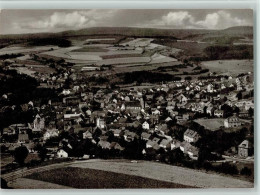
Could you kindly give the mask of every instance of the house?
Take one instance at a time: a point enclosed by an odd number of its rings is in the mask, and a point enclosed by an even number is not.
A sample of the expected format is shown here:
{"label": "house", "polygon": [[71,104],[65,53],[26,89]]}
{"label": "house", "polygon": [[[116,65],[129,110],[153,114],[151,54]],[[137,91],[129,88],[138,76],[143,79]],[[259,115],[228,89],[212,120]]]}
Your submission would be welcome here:
{"label": "house", "polygon": [[159,145],[160,147],[166,149],[167,148],[171,148],[171,140],[166,139],[162,139]]}
{"label": "house", "polygon": [[253,109],[254,109],[254,103],[252,102],[248,102],[245,106],[245,110],[249,110],[250,108]]}
{"label": "house", "polygon": [[111,132],[112,130],[112,132],[115,137],[119,137],[122,131],[119,129],[110,129]]}
{"label": "house", "polygon": [[186,97],[182,94],[181,94],[177,97],[177,101],[178,99],[180,103],[185,103],[183,104],[187,103],[188,99],[187,97]]}
{"label": "house", "polygon": [[155,131],[163,132],[164,133],[168,133],[169,130],[167,124],[163,123],[161,123],[155,126]]}
{"label": "house", "polygon": [[159,115],[152,115],[151,114],[150,119],[151,124],[158,124],[159,122]]}
{"label": "house", "polygon": [[142,124],[142,128],[146,130],[149,130],[149,126],[150,126],[148,122],[146,121]]}
{"label": "house", "polygon": [[239,112],[238,116],[241,118],[245,118],[249,117],[249,112],[243,108],[239,110]]}
{"label": "house", "polygon": [[148,141],[151,136],[151,134],[150,133],[142,132],[141,137],[141,139]]}
{"label": "house", "polygon": [[82,114],[80,113],[73,113],[71,114],[64,114],[64,120],[77,120],[77,121],[81,120],[81,118]]}
{"label": "house", "polygon": [[110,143],[109,142],[104,140],[100,140],[98,143],[98,147],[99,146],[103,149],[110,149]]}
{"label": "house", "polygon": [[202,88],[198,85],[197,84],[194,88],[195,91],[200,91],[201,89]]}
{"label": "house", "polygon": [[228,128],[233,127],[238,127],[242,125],[240,119],[236,116],[232,116],[224,120],[224,127]]}
{"label": "house", "polygon": [[148,140],[148,142],[146,144],[146,148],[152,148],[156,150],[157,150],[161,147],[158,145],[158,142],[152,140]]}
{"label": "house", "polygon": [[68,106],[78,106],[81,101],[81,99],[79,97],[75,96],[70,96],[72,97],[67,97],[63,98],[63,103],[67,105]]}
{"label": "house", "polygon": [[83,133],[83,139],[93,139],[92,133],[88,131],[87,131]]}
{"label": "house", "polygon": [[125,141],[130,142],[134,140],[136,138],[138,138],[137,134],[128,130],[127,129],[124,133],[124,137]]}
{"label": "house", "polygon": [[224,83],[221,84],[221,89],[225,89],[226,87]]}
{"label": "house", "polygon": [[104,129],[106,125],[105,120],[102,118],[98,117],[96,120],[96,126],[101,129]]}
{"label": "house", "polygon": [[192,142],[197,142],[200,137],[198,133],[197,132],[190,129],[187,129],[184,134],[184,141],[189,142],[189,143]]}
{"label": "house", "polygon": [[45,119],[40,117],[40,116],[41,115],[37,114],[33,122],[33,129],[31,129],[35,132],[36,131],[42,131],[45,127]]}
{"label": "house", "polygon": [[120,144],[116,142],[112,142],[110,145],[110,149],[115,149],[116,150],[123,151],[124,149],[124,147],[120,146]]}
{"label": "house", "polygon": [[172,121],[171,117],[167,117],[165,120],[165,122],[167,122]]}
{"label": "house", "polygon": [[211,116],[212,116],[214,112],[214,108],[213,107],[209,107],[206,109],[206,113],[210,115]]}
{"label": "house", "polygon": [[27,133],[23,134],[18,134],[18,143],[29,143],[29,137]]}
{"label": "house", "polygon": [[188,142],[184,141],[180,143],[180,149],[183,153],[187,153],[187,151],[190,147],[192,145]]}
{"label": "house", "polygon": [[68,153],[63,149],[58,149],[57,154],[57,158],[68,158]]}
{"label": "house", "polygon": [[132,101],[128,102],[125,102],[125,107],[126,111],[130,113],[132,115],[137,116],[140,112],[142,108],[141,109],[141,105],[140,101]]}
{"label": "house", "polygon": [[52,137],[57,137],[58,135],[58,130],[54,129],[52,130],[47,130],[43,135],[43,140],[45,141],[51,138]]}
{"label": "house", "polygon": [[7,127],[9,128],[4,128],[3,131],[3,135],[15,135],[16,133],[16,132],[15,128],[13,128]]}
{"label": "house", "polygon": [[155,115],[160,115],[160,111],[157,109],[153,110],[152,108],[152,114]]}
{"label": "house", "polygon": [[239,157],[246,158],[249,156],[253,155],[253,149],[252,145],[248,140],[244,140],[238,147],[238,153]]}
{"label": "house", "polygon": [[215,117],[219,117],[219,118],[224,116],[224,112],[225,111],[221,110],[218,109],[214,111],[214,115]]}
{"label": "house", "polygon": [[209,83],[211,84],[208,84],[207,88],[207,92],[210,93],[214,92],[214,88],[213,84]]}
{"label": "house", "polygon": [[171,151],[172,150],[180,147],[181,143],[179,140],[175,139],[173,139],[170,144]]}
{"label": "house", "polygon": [[127,96],[123,99],[127,102],[130,102],[130,98],[131,97]]}
{"label": "house", "polygon": [[150,94],[146,95],[146,100],[151,101],[149,100],[153,100],[154,95],[153,94]]}
{"label": "house", "polygon": [[14,133],[14,134],[18,133],[22,134],[20,133],[27,133],[29,129],[30,130],[31,130],[31,126],[28,122],[28,124],[13,124],[8,127],[9,130],[7,131],[12,134]]}
{"label": "house", "polygon": [[190,145],[190,147],[188,147],[186,151],[189,156],[191,159],[198,160],[199,153],[199,149],[197,147]]}
{"label": "house", "polygon": [[134,110],[140,111],[141,109],[141,105],[139,101],[131,101],[129,102],[125,102],[126,110],[133,111],[133,110],[136,111]]}

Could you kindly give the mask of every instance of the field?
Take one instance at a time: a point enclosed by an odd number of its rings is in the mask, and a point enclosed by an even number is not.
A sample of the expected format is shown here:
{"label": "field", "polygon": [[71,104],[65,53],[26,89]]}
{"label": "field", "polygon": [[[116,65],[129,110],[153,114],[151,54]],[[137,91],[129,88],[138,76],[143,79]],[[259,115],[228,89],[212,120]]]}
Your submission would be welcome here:
{"label": "field", "polygon": [[221,126],[224,126],[224,119],[220,118],[216,118],[212,119],[198,119],[193,121],[201,125],[202,126],[206,127],[204,128],[212,131],[214,131],[218,130]]}
{"label": "field", "polygon": [[129,175],[124,174],[92,169],[73,167],[68,167],[66,168],[62,168],[54,170],[42,172],[43,173],[35,173],[26,177],[31,179],[49,182],[51,183],[63,185],[75,188],[86,189],[93,189],[100,188],[98,189],[109,188],[168,188],[188,188],[192,187],[173,183],[144,178],[139,176]]}
{"label": "field", "polygon": [[25,178],[19,178],[13,182],[9,184],[9,188],[10,187],[14,189],[69,189],[72,187],[61,185],[56,184],[42,181],[38,180],[36,180]]}
{"label": "field", "polygon": [[168,47],[175,48],[179,49],[179,51],[182,50],[184,51],[184,55],[190,56],[194,56],[196,55],[201,56],[199,55],[203,54],[203,50],[211,44],[209,43],[198,42],[192,41],[185,41],[167,40],[163,40],[158,39],[154,40],[154,43],[160,44],[164,45]]}
{"label": "field", "polygon": [[99,47],[83,47],[83,48],[72,50],[72,52],[105,52],[109,50]]}
{"label": "field", "polygon": [[1,153],[1,162],[0,160],[1,164],[1,168],[2,167],[8,164],[13,162],[13,157],[9,154],[7,154]]}
{"label": "field", "polygon": [[202,171],[164,164],[148,161],[129,162],[131,161],[129,160],[118,159],[112,160],[91,159],[93,160],[79,161],[65,165],[62,167],[51,169],[44,169],[40,172],[37,171],[29,175],[25,176],[25,178],[35,180],[42,181],[74,188],[192,188],[196,187],[201,188],[249,188],[253,187],[253,183],[228,176],[220,175],[221,174],[207,173]]}
{"label": "field", "polygon": [[[3,167],[7,165],[8,164],[12,163],[14,161],[14,157],[10,154],[1,153],[1,167]],[[27,163],[34,159],[35,160],[39,160],[38,154],[29,153],[26,159],[25,158],[25,163]]]}
{"label": "field", "polygon": [[193,187],[209,188],[242,187],[252,187],[253,183],[248,182],[233,178],[219,175],[215,174],[210,174],[196,170],[180,167],[163,164],[154,162],[146,161],[138,161],[138,163],[132,163],[128,161],[124,160],[93,160],[83,164],[75,164],[70,166],[75,167],[92,169],[124,174],[139,176],[143,177],[167,182],[171,182],[175,183],[189,186],[192,184]]}
{"label": "field", "polygon": [[0,49],[0,55],[8,54],[19,53],[25,53],[38,51],[37,52],[47,51],[51,49],[51,48],[56,49],[59,47],[55,46],[45,46],[29,47],[23,47],[19,46],[13,47],[15,46],[9,46],[11,47],[7,47]]}
{"label": "field", "polygon": [[42,65],[38,65],[36,64],[34,65],[29,65],[14,67],[10,67],[10,69],[14,69],[18,71],[18,73],[20,73],[28,75],[32,77],[34,77],[34,73],[38,72],[39,73],[46,74],[50,74],[54,72],[55,72],[55,70],[47,66]]}
{"label": "field", "polygon": [[201,63],[202,65],[202,67],[207,68],[212,72],[221,73],[229,73],[232,75],[237,75],[241,73],[253,72],[253,60],[216,60],[212,61],[205,61]]}

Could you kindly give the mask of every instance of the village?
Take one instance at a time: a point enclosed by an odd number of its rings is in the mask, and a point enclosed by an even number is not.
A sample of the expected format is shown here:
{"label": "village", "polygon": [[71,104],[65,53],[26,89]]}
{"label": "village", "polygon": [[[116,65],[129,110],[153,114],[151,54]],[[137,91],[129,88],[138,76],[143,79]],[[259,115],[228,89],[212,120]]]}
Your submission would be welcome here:
{"label": "village", "polygon": [[[65,61],[56,64],[56,69],[60,69],[57,74],[51,74],[35,73],[34,77],[39,83],[38,88],[51,88],[58,94],[56,98],[50,98],[45,105],[36,100],[20,105],[23,112],[31,111],[34,120],[29,123],[16,123],[4,128],[1,133],[1,152],[13,154],[18,147],[26,147],[30,154],[38,154],[42,160],[74,158],[78,159],[101,158],[118,158],[141,159],[158,161],[196,168],[196,163],[223,162],[253,162],[253,136],[254,100],[253,93],[254,87],[253,76],[251,72],[241,74],[237,76],[216,74],[212,72],[200,79],[193,79],[186,77],[177,81],[169,81],[158,83],[135,83],[112,88],[102,85],[91,86],[82,82],[82,73],[75,73],[72,68],[64,68]],[[8,102],[10,94],[6,93],[1,98],[2,102]],[[4,66],[3,71],[11,70],[9,66]],[[4,106],[1,111],[3,113],[9,108]],[[38,162],[33,159],[31,163]],[[11,109],[16,110],[15,105]]]}

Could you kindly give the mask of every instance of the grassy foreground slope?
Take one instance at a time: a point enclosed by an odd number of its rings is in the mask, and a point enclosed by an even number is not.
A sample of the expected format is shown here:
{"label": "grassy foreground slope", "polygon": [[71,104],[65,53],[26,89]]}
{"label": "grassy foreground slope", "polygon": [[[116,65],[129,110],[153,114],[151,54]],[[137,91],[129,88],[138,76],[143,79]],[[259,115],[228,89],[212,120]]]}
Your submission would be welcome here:
{"label": "grassy foreground slope", "polygon": [[139,176],[129,175],[99,170],[83,168],[73,167],[63,168],[37,173],[27,176],[27,178],[58,184],[75,188],[86,189],[93,189],[97,188],[101,189],[106,188],[192,188],[192,186],[188,186],[169,182],[160,181],[152,179],[144,178]]}

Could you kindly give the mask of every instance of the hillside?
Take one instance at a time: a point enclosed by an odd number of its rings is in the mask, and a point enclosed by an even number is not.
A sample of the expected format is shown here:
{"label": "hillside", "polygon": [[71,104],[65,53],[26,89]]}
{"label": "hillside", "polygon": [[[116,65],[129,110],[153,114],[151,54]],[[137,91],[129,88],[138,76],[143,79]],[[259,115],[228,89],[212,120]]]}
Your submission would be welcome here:
{"label": "hillside", "polygon": [[253,34],[253,27],[247,26],[237,26],[222,30],[218,30],[196,29],[164,29],[146,28],[124,27],[101,27],[85,28],[85,29],[65,31],[57,33],[41,33],[27,34],[5,35],[0,35],[0,39],[17,39],[40,38],[45,38],[50,36],[55,37],[79,36],[92,35],[111,35],[134,36],[152,36],[156,37],[161,36],[168,36],[175,37],[180,39],[199,36],[212,34],[215,35],[249,35]]}

